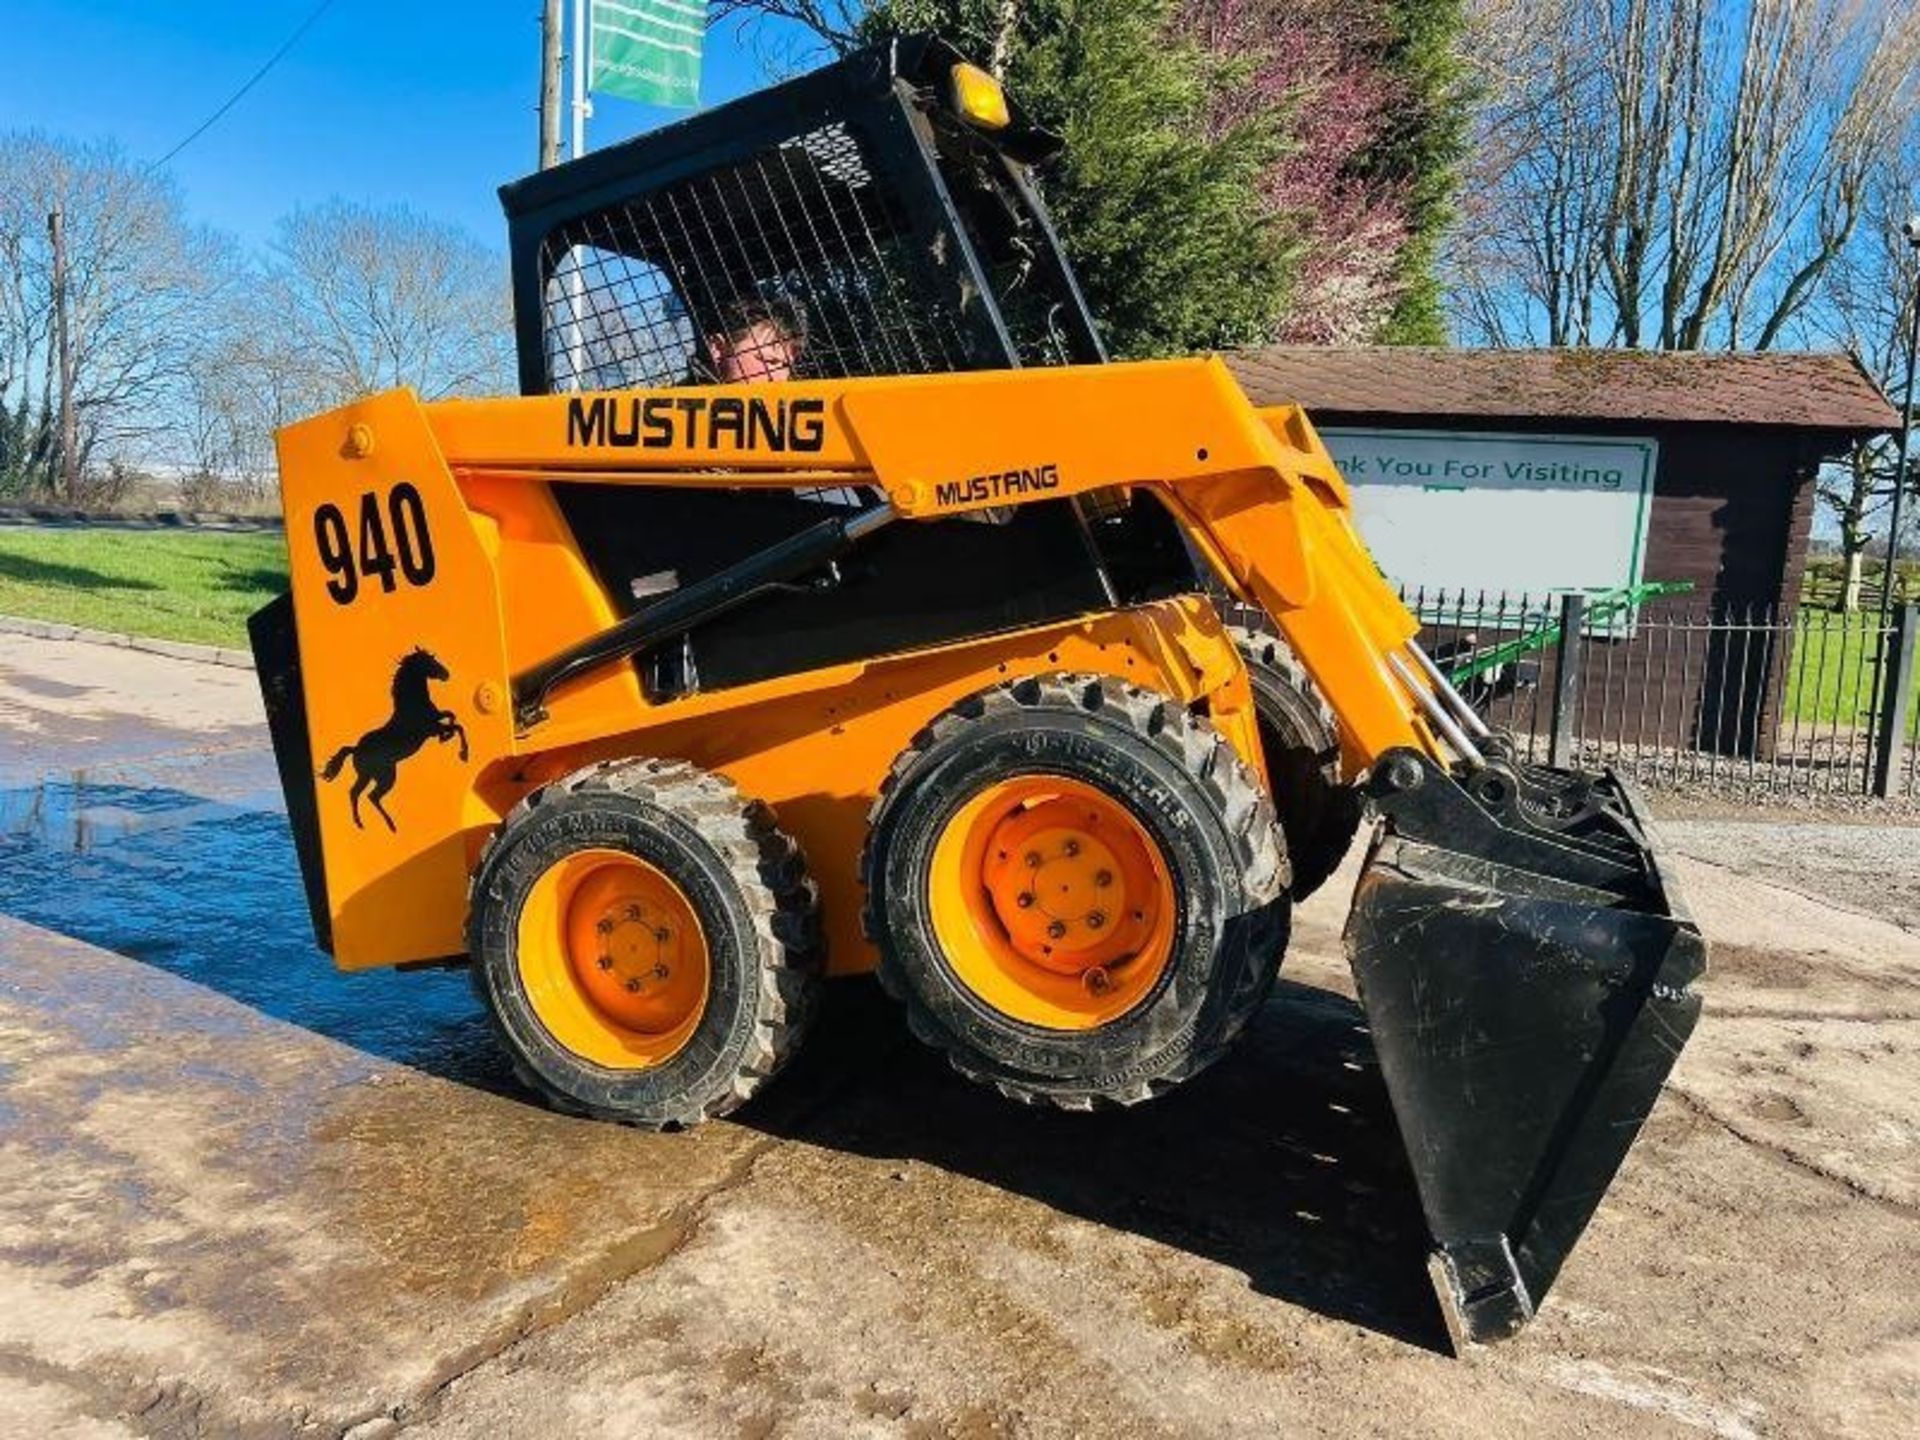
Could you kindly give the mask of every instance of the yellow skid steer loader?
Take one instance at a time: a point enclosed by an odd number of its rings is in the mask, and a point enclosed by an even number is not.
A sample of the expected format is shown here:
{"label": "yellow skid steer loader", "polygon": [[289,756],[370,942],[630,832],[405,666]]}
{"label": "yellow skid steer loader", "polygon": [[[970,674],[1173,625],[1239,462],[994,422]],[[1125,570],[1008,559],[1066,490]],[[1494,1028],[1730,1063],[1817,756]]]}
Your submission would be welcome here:
{"label": "yellow skid steer loader", "polygon": [[949,47],[909,39],[507,187],[524,398],[428,403],[397,390],[290,427],[279,436],[292,592],[254,617],[253,641],[316,933],[344,969],[466,962],[521,1076],[557,1107],[651,1127],[689,1126],[748,1100],[803,1044],[821,977],[876,971],[918,1037],[1009,1098],[1076,1108],[1147,1100],[1217,1060],[1271,992],[1294,900],[1332,872],[1368,804],[1378,821],[1347,929],[1352,966],[1434,1237],[1436,1286],[1459,1335],[1495,1339],[1529,1319],[1625,1155],[1696,1018],[1704,949],[1650,848],[1634,797],[1616,778],[1524,766],[1445,682],[1354,532],[1348,488],[1299,409],[1256,410],[1217,359],[1110,365],[1028,175],[1058,144]]}

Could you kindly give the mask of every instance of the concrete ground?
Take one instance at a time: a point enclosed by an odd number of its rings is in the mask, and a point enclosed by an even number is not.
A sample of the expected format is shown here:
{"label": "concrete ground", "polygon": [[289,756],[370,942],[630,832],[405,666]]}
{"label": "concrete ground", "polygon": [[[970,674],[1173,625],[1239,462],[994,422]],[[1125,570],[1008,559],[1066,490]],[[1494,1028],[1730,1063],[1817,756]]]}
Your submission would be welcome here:
{"label": "concrete ground", "polygon": [[1534,1326],[1511,1343],[1452,1359],[1423,1273],[1424,1229],[1338,951],[1348,874],[1301,911],[1282,989],[1237,1053],[1180,1093],[1135,1112],[1083,1117],[1025,1113],[972,1089],[915,1046],[866,984],[837,986],[822,1034],[762,1103],[688,1136],[653,1136],[547,1115],[514,1090],[458,975],[338,977],[312,948],[249,674],[83,645],[0,636],[0,1435],[989,1435],[1555,1434],[1881,1435],[1912,1432],[1920,1403],[1920,939],[1908,932],[1920,832],[1796,835],[1791,825],[1680,827],[1678,873],[1715,949],[1707,1015],[1639,1144]]}

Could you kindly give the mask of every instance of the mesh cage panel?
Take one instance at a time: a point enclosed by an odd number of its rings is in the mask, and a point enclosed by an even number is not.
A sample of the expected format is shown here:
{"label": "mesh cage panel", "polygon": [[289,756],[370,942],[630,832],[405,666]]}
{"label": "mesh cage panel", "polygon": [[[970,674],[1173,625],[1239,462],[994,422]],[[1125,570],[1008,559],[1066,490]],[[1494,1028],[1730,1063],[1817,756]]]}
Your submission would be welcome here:
{"label": "mesh cage panel", "polygon": [[929,262],[895,199],[876,181],[853,133],[834,123],[727,166],[631,198],[561,226],[542,245],[545,367],[549,392],[950,371],[968,367],[968,347],[954,303],[930,285]]}

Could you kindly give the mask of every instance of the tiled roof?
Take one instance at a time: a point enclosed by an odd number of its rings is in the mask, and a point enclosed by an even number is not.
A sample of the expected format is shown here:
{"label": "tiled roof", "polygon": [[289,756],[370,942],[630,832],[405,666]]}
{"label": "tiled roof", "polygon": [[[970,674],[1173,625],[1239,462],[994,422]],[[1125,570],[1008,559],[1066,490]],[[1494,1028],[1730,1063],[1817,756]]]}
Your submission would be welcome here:
{"label": "tiled roof", "polygon": [[1401,347],[1278,347],[1230,353],[1225,357],[1256,404],[1301,404],[1311,412],[1344,416],[1530,417],[1581,420],[1731,423],[1873,434],[1898,428],[1899,416],[1862,369],[1848,355],[1774,352],[1754,354],[1612,350],[1487,350]]}

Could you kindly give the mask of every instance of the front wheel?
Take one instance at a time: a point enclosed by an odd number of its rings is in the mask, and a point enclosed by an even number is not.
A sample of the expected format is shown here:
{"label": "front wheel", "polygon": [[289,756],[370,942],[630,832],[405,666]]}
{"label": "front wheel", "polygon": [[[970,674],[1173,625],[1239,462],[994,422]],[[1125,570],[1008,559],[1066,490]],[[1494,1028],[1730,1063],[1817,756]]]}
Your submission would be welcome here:
{"label": "front wheel", "polygon": [[1360,791],[1341,782],[1338,721],[1285,640],[1265,629],[1236,624],[1229,629],[1248,667],[1271,794],[1285,834],[1293,871],[1292,896],[1296,903],[1305,900],[1330,878],[1350,850],[1365,811]]}
{"label": "front wheel", "polygon": [[1210,724],[1169,699],[1099,676],[1057,676],[1013,682],[962,701],[928,727],[894,766],[877,808],[865,858],[868,933],[881,951],[880,981],[904,1005],[915,1035],[945,1052],[959,1071],[1014,1098],[1080,1109],[1145,1100],[1202,1071],[1237,1038],[1269,991],[1285,945],[1288,874],[1284,846],[1264,789]]}
{"label": "front wheel", "polygon": [[469,942],[476,983],[520,1078],[557,1109],[658,1129],[685,1127],[736,1108],[772,1077],[795,1052],[812,1011],[817,980],[816,898],[795,845],[763,804],[745,801],[727,780],[684,763],[654,760],[597,764],[531,794],[508,816],[483,856],[472,886]]}

